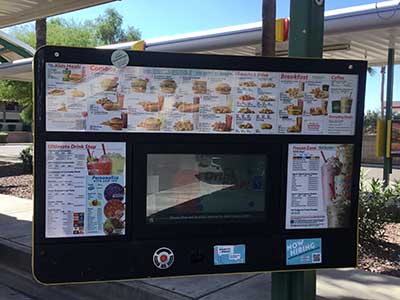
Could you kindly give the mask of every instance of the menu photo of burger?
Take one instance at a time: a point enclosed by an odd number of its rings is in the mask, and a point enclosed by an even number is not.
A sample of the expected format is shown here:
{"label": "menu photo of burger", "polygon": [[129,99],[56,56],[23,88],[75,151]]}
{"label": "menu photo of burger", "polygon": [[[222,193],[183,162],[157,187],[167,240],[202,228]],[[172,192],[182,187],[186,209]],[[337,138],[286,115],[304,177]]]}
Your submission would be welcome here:
{"label": "menu photo of burger", "polygon": [[161,92],[167,94],[174,94],[176,90],[177,86],[177,84],[174,80],[170,79],[166,79],[162,81],[161,80],[160,86]]}
{"label": "menu photo of burger", "polygon": [[224,83],[224,82],[216,85],[215,90],[217,94],[225,95],[229,95],[231,92],[231,87],[228,83]]}
{"label": "menu photo of burger", "polygon": [[207,92],[207,81],[201,80],[193,80],[192,83],[192,92],[195,94],[206,94]]}
{"label": "menu photo of burger", "polygon": [[111,78],[105,78],[100,81],[100,86],[103,91],[105,91],[116,92],[118,85],[118,77],[113,77]]}
{"label": "menu photo of burger", "polygon": [[162,122],[160,118],[156,117],[147,117],[142,121],[137,124],[138,130],[153,131],[160,131],[162,126]]}
{"label": "menu photo of burger", "polygon": [[83,75],[80,73],[72,73],[70,74],[69,75],[69,81],[71,81],[77,83],[81,82],[83,79]]}
{"label": "menu photo of burger", "polygon": [[131,87],[133,92],[140,93],[145,93],[146,91],[149,80],[149,79],[136,78],[138,79],[134,79],[131,83]]}

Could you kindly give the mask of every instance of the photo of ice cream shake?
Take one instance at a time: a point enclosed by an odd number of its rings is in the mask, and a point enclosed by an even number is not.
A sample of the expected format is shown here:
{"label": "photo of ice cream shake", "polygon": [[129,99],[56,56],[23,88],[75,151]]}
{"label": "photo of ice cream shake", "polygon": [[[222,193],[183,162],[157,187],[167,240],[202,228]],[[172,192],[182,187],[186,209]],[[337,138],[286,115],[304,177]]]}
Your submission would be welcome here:
{"label": "photo of ice cream shake", "polygon": [[345,144],[341,145],[339,145],[336,150],[336,155],[342,163],[341,177],[342,175],[343,177],[343,183],[342,190],[338,194],[342,196],[349,201],[350,201],[351,197],[352,179],[353,169],[353,145]]}
{"label": "photo of ice cream shake", "polygon": [[335,176],[339,175],[342,165],[340,161],[335,157],[333,157],[326,159],[322,151],[321,152],[324,162],[321,167],[322,194],[325,205],[328,205],[335,197]]}
{"label": "photo of ice cream shake", "polygon": [[327,212],[328,228],[339,228],[348,227],[350,222],[350,201],[348,201],[340,196],[338,196],[333,202],[326,207]]}
{"label": "photo of ice cream shake", "polygon": [[324,203],[326,210],[328,228],[340,228],[349,226],[350,218],[351,191],[352,183],[352,173],[353,145],[349,144],[344,144],[342,145],[337,145],[336,150],[332,157],[326,159],[325,154],[321,151],[324,162],[321,167],[322,194]]}

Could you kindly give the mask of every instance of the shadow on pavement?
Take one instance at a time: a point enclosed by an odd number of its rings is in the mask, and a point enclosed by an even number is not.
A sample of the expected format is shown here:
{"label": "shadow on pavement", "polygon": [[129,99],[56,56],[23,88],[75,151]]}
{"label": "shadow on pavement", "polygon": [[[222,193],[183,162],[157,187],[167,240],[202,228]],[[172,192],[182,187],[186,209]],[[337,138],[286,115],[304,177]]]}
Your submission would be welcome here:
{"label": "shadow on pavement", "polygon": [[2,162],[0,158],[0,177],[16,176],[29,174],[30,173],[25,170],[24,169],[22,163],[16,163]]}

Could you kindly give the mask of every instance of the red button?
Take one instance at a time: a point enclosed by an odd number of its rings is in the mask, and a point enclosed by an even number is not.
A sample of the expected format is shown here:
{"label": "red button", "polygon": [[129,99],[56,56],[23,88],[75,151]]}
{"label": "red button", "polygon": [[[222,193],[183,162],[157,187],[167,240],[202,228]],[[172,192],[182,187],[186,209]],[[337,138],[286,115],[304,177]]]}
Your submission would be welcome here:
{"label": "red button", "polygon": [[168,257],[165,255],[161,255],[160,257],[160,261],[163,262],[167,261]]}

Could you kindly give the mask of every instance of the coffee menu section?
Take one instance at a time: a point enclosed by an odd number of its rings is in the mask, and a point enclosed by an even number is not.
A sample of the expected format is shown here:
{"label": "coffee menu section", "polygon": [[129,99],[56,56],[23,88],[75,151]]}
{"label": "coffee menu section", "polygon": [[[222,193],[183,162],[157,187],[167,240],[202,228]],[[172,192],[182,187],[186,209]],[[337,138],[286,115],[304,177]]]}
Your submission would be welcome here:
{"label": "coffee menu section", "polygon": [[47,163],[46,174],[46,238],[92,236],[119,235],[125,235],[125,143],[114,143],[86,142],[81,141],[77,142],[46,142],[46,159]]}
{"label": "coffee menu section", "polygon": [[340,135],[353,135],[355,127],[358,75],[329,74],[230,71],[197,69],[139,67],[127,67],[120,69],[113,66],[80,64],[46,63],[46,127],[48,131],[92,131],[97,132],[112,131],[145,132],[267,134]]}

